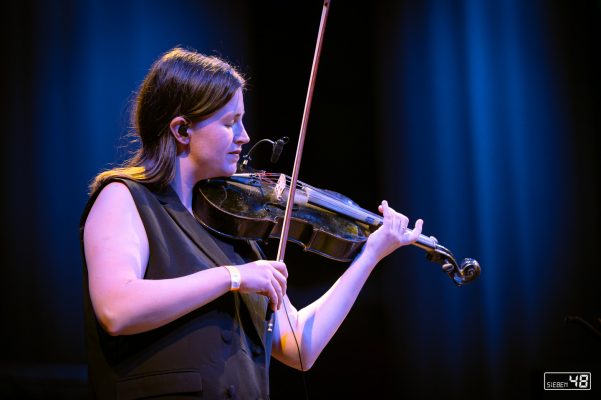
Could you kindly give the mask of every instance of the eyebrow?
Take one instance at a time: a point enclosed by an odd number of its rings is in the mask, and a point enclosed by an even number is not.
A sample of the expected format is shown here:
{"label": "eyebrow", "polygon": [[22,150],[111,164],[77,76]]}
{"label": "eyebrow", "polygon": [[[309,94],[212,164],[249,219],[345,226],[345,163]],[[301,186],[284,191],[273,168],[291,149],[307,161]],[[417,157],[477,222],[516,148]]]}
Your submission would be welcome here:
{"label": "eyebrow", "polygon": [[224,118],[236,117],[240,117],[244,115],[245,112],[240,113],[236,112],[229,112],[224,115]]}

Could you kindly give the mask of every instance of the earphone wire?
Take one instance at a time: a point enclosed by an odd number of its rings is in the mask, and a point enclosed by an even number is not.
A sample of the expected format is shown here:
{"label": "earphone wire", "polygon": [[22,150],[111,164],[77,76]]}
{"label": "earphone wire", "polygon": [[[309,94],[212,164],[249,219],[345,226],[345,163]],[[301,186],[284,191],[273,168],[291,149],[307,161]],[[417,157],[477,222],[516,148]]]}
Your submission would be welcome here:
{"label": "earphone wire", "polygon": [[309,400],[308,387],[306,379],[306,372],[303,365],[301,352],[297,337],[294,329],[293,328],[285,301],[283,301],[284,308],[290,329],[291,329],[296,346],[299,360],[304,391],[306,400]]}
{"label": "earphone wire", "polygon": [[[302,356],[300,346],[294,329],[291,322],[287,306],[286,305],[286,301],[283,301],[283,304],[287,320],[291,330],[293,336],[297,351],[301,372],[303,387],[305,395],[305,399],[309,400],[308,387],[306,379],[304,366],[302,360]],[[263,258],[266,258],[265,254],[255,241],[255,245],[251,244],[251,247],[257,248],[256,252]]]}

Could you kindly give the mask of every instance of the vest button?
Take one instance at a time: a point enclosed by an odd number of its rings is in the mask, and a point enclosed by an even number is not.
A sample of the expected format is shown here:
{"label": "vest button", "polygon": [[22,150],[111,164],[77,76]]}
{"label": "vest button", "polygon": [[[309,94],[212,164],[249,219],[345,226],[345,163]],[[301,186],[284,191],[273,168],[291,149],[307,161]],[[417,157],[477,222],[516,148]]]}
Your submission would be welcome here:
{"label": "vest button", "polygon": [[260,355],[263,354],[263,350],[262,347],[256,344],[253,344],[251,350],[252,348],[252,352],[255,357]]}
{"label": "vest button", "polygon": [[236,396],[236,387],[234,385],[230,385],[226,392],[228,397],[231,398],[235,398]]}

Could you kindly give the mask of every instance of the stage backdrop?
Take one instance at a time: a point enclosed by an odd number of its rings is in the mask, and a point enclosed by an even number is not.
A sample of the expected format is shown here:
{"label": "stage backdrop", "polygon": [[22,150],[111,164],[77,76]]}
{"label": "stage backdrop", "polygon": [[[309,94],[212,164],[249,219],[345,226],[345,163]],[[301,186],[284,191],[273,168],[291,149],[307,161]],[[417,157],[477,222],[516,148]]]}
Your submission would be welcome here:
{"label": "stage backdrop", "polygon": [[[333,0],[327,28],[300,179],[318,187],[334,190],[375,211],[381,198],[412,219],[424,218],[426,235],[434,235],[458,257],[474,257],[482,264],[482,276],[471,285],[459,288],[416,247],[402,248],[375,270],[346,321],[310,372],[305,374],[309,398],[373,398],[522,399],[543,397],[543,371],[589,371],[601,377],[600,276],[596,252],[599,221],[600,58],[601,7],[597,1],[406,1],[377,4]],[[284,2],[200,1],[60,1],[51,2],[26,1],[4,5],[2,31],[3,55],[1,85],[4,132],[2,139],[2,247],[1,312],[0,398],[87,398],[78,223],[87,197],[87,185],[96,173],[125,160],[133,148],[127,140],[129,107],[135,91],[154,59],[177,44],[224,57],[240,68],[249,80],[246,125],[252,139],[291,137],[278,165],[270,165],[268,148],[259,149],[253,157],[255,167],[290,174],[321,9],[320,0]],[[342,273],[346,265],[305,253],[292,244],[287,254],[290,299],[300,307],[319,297]],[[271,366],[273,399],[305,398],[302,375],[274,361]],[[275,254],[276,243],[266,246],[267,254]]]}

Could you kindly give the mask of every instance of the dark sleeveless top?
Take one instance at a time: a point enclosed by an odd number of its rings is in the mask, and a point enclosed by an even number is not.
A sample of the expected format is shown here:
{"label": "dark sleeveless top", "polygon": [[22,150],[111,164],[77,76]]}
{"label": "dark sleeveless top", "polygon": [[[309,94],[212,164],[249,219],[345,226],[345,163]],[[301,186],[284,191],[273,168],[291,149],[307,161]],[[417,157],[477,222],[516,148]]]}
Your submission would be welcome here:
{"label": "dark sleeveless top", "polygon": [[[86,342],[89,369],[88,373],[91,396],[96,399],[135,399],[148,397],[167,398],[171,397],[213,399],[222,398],[265,399],[269,397],[269,381],[268,375],[272,336],[266,329],[265,314],[268,300],[262,296],[230,292],[174,321],[151,331],[132,335],[110,336],[101,327],[94,314],[89,293],[87,268],[84,255],[84,301]],[[148,236],[149,258],[144,279],[163,279],[179,277],[217,266],[241,264],[260,257],[256,243],[219,238],[203,228],[185,208],[171,187],[160,193],[151,192],[145,185],[129,180],[118,180],[129,188]],[[88,214],[100,190],[88,202],[81,219],[80,236],[83,251],[83,229]]]}

